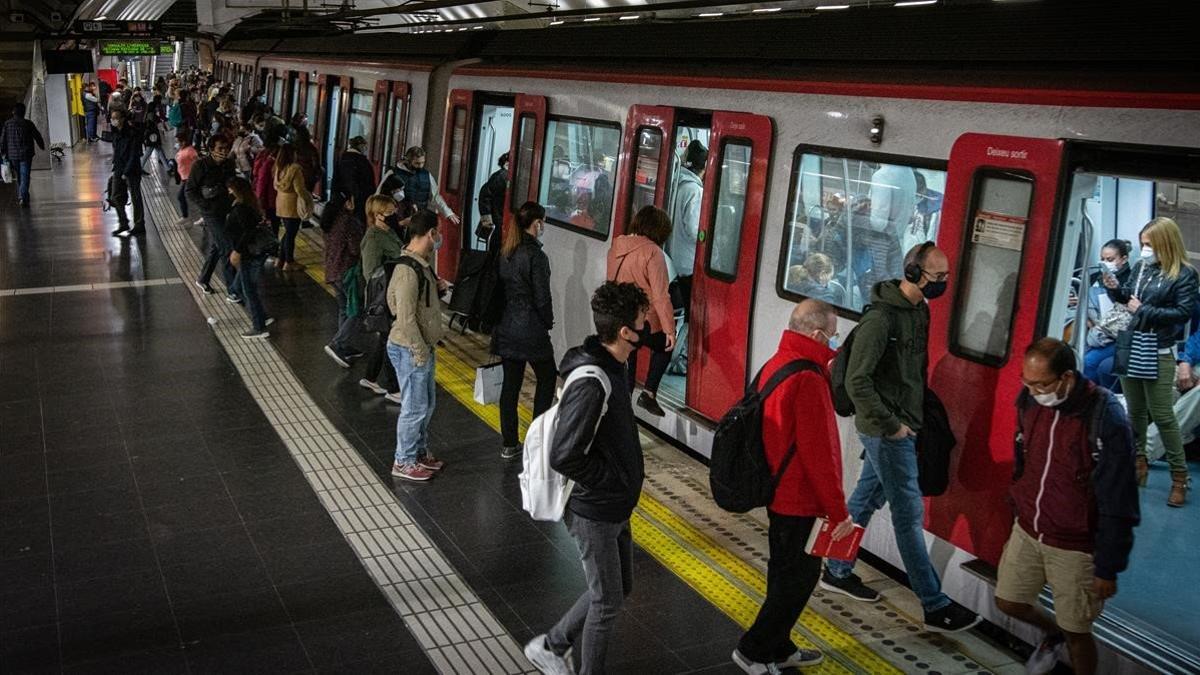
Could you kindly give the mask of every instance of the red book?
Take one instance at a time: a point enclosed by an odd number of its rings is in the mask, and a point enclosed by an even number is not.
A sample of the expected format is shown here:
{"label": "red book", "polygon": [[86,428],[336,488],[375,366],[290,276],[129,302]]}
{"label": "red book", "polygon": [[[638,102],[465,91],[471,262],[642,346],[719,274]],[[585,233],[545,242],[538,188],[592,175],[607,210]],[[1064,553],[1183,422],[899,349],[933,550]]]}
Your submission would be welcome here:
{"label": "red book", "polygon": [[848,561],[856,558],[865,530],[862,526],[855,525],[852,532],[847,536],[836,542],[831,539],[831,534],[837,525],[824,518],[817,518],[805,547],[807,553],[816,557],[829,558]]}

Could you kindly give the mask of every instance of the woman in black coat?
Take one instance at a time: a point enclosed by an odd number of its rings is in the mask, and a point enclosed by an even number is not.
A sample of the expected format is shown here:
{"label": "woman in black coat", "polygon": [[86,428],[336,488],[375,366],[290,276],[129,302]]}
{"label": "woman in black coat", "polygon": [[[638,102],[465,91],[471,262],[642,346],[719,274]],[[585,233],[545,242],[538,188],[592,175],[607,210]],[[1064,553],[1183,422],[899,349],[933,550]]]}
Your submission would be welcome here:
{"label": "woman in black coat", "polygon": [[549,332],[554,322],[550,290],[550,269],[548,256],[543,252],[539,239],[545,227],[545,209],[535,202],[527,202],[517,211],[515,224],[505,234],[500,256],[498,273],[505,297],[505,307],[499,322],[493,331],[491,351],[502,358],[504,380],[500,401],[500,418],[503,443],[501,458],[511,459],[520,455],[522,449],[518,439],[517,405],[527,363],[532,366],[537,380],[534,401],[534,416],[541,415],[552,403],[557,373]]}

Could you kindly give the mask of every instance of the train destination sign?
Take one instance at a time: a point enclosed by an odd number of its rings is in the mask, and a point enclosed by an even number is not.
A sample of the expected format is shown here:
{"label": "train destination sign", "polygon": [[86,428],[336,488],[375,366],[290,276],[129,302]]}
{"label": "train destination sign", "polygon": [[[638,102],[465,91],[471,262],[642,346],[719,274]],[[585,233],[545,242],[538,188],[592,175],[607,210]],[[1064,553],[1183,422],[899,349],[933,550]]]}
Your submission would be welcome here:
{"label": "train destination sign", "polygon": [[105,56],[154,56],[160,54],[174,54],[173,44],[168,43],[160,43],[154,40],[103,40],[100,45],[101,54]]}
{"label": "train destination sign", "polygon": [[116,35],[152,35],[161,34],[162,26],[160,21],[114,21],[105,20],[101,21],[86,21],[80,22],[81,33],[95,35],[99,34]]}

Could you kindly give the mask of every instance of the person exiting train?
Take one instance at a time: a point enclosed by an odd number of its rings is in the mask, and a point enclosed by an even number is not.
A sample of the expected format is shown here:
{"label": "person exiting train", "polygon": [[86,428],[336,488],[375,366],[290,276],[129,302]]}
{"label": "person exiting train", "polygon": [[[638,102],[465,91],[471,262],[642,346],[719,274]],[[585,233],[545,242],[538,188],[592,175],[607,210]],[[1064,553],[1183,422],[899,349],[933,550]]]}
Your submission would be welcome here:
{"label": "person exiting train", "polygon": [[428,210],[441,215],[456,225],[460,224],[460,219],[442,197],[437,182],[429,171],[425,168],[426,160],[425,150],[418,146],[412,146],[405,151],[404,160],[400,165],[387,172],[380,184],[377,193],[391,196],[398,201],[407,200],[412,202],[418,210]]}
{"label": "person exiting train", "polygon": [[540,672],[550,675],[574,673],[566,653],[575,647],[582,675],[604,673],[606,656],[624,599],[632,590],[632,547],[630,518],[639,498],[644,477],[644,458],[626,382],[626,361],[638,343],[650,302],[636,284],[608,282],[594,292],[591,303],[596,334],[585,339],[582,345],[569,350],[562,360],[559,373],[565,378],[579,366],[599,367],[609,381],[607,400],[603,383],[592,376],[578,381],[564,391],[558,406],[558,424],[549,451],[550,467],[575,482],[563,519],[578,548],[588,588],[546,634],[536,636],[524,647],[524,654]]}
{"label": "person exiting train", "polygon": [[[923,531],[924,506],[918,480],[916,436],[922,424],[926,379],[929,320],[928,301],[941,297],[947,286],[950,270],[948,256],[931,241],[911,249],[904,258],[904,279],[878,282],[872,290],[871,306],[859,322],[846,373],[846,389],[856,409],[854,422],[865,451],[861,475],[848,505],[855,522],[866,527],[875,511],[887,503],[891,508],[894,535],[910,584],[923,606],[925,630],[954,633],[975,626],[981,618],[951,600],[941,591],[941,582],[929,558]],[[862,601],[875,602],[880,596],[852,573],[854,561],[829,561],[821,580],[821,588]]]}
{"label": "person exiting train", "polygon": [[550,333],[554,320],[550,287],[550,263],[540,241],[545,225],[546,210],[537,202],[526,202],[517,211],[515,224],[505,232],[498,263],[498,275],[504,289],[505,305],[500,320],[492,331],[491,352],[502,359],[503,383],[499,404],[502,441],[501,458],[512,459],[521,454],[522,448],[518,439],[518,403],[527,363],[533,368],[536,379],[533,414],[536,418],[551,406],[557,375]]}
{"label": "person exiting train", "polygon": [[[1005,614],[1043,630],[1047,636],[1027,662],[1027,673],[1049,673],[1067,651],[1074,673],[1089,675],[1097,669],[1097,648],[1090,630],[1105,601],[1117,593],[1117,575],[1126,569],[1139,516],[1133,433],[1124,409],[1117,397],[1083,377],[1076,369],[1075,353],[1066,342],[1044,337],[1027,347],[1022,368],[1023,389],[1018,399],[1018,442],[1014,483],[1009,492],[1017,515],[999,563],[995,595],[997,607]],[[1038,598],[1047,582],[1054,597],[1054,618],[1041,609]]]}
{"label": "person exiting train", "polygon": [[431,266],[435,253],[442,241],[436,217],[430,212],[417,212],[408,224],[409,240],[402,255],[415,261],[416,265],[396,264],[387,291],[388,307],[395,318],[388,337],[387,352],[395,371],[402,399],[397,425],[397,443],[391,476],[411,481],[427,481],[446,464],[434,457],[429,448],[429,426],[434,410],[436,394],[435,371],[437,345],[444,333],[440,295],[447,290],[448,284],[436,276]]}
{"label": "person exiting train", "polygon": [[1197,272],[1187,261],[1187,253],[1179,227],[1173,219],[1159,216],[1145,225],[1140,234],[1141,258],[1123,285],[1111,274],[1103,278],[1111,301],[1123,304],[1134,314],[1129,327],[1134,331],[1152,332],[1157,336],[1158,356],[1156,380],[1122,376],[1121,383],[1138,446],[1137,470],[1138,484],[1145,487],[1149,472],[1146,439],[1149,422],[1155,422],[1164,445],[1173,480],[1167,506],[1179,507],[1185,503],[1189,485],[1189,476],[1180,428],[1174,412],[1175,347],[1192,317],[1198,299]]}
{"label": "person exiting train", "polygon": [[698,140],[692,140],[687,147],[672,195],[670,214],[674,227],[668,249],[678,274],[678,292],[685,314],[689,312],[696,251],[698,240],[708,149]]}
{"label": "person exiting train", "polygon": [[[854,524],[847,510],[842,489],[842,456],[835,412],[832,404],[827,373],[802,371],[784,380],[763,404],[762,435],[765,454],[772,473],[780,471],[791,447],[796,451],[785,467],[768,510],[769,526],[769,552],[766,599],[750,629],[742,636],[732,658],[745,672],[757,675],[818,664],[824,659],[820,651],[799,648],[791,641],[791,632],[821,575],[821,560],[803,550],[818,516],[836,524],[831,536],[835,542],[853,532]],[[759,381],[765,384],[782,366],[797,360],[808,360],[823,369],[836,355],[829,345],[837,333],[837,314],[830,304],[808,298],[794,308],[775,355],[764,365]]]}
{"label": "person exiting train", "polygon": [[241,301],[236,280],[236,269],[227,262],[233,246],[225,234],[225,222],[233,203],[226,187],[230,178],[236,177],[236,169],[229,155],[229,142],[221,136],[215,135],[208,141],[209,155],[194,164],[188,179],[186,196],[198,207],[206,229],[209,242],[208,255],[196,283],[206,295],[214,292],[210,285],[211,277],[219,262],[225,261],[222,272],[227,294],[226,301],[239,305]]}
{"label": "person exiting train", "polygon": [[503,223],[503,209],[508,186],[508,175],[509,153],[505,152],[499,158],[497,163],[498,167],[491,175],[478,193],[478,208],[480,215],[480,221],[475,232],[476,237],[488,242],[487,249],[494,250],[498,237],[491,237],[496,223]]}
{"label": "person exiting train", "polygon": [[676,341],[676,325],[669,291],[670,277],[666,255],[662,247],[672,236],[672,223],[666,212],[648,204],[636,213],[625,234],[616,239],[609,251],[607,261],[607,278],[611,281],[636,283],[647,295],[652,306],[648,318],[648,329],[641,337],[639,348],[631,353],[628,361],[630,392],[635,388],[637,369],[637,356],[642,346],[650,350],[650,366],[642,393],[637,400],[637,405],[655,416],[662,417],[665,413],[657,401],[657,393],[662,379],[667,370]]}
{"label": "person exiting train", "polygon": [[[111,114],[113,155],[112,164],[113,169],[110,198],[116,209],[119,223],[118,229],[112,232],[114,236],[136,236],[145,234],[144,202],[142,197],[141,140],[142,132],[130,122],[129,113],[122,109],[114,109]],[[126,194],[132,204],[132,214],[134,226],[131,230],[125,209]]]}

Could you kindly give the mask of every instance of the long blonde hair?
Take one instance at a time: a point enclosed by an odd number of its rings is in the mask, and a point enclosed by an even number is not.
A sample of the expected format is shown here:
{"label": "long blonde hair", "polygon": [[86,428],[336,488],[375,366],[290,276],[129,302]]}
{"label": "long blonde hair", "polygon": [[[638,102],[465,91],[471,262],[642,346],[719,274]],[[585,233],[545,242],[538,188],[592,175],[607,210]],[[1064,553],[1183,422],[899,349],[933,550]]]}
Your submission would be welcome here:
{"label": "long blonde hair", "polygon": [[1187,254],[1179,226],[1173,219],[1166,217],[1156,217],[1144,226],[1141,233],[1148,241],[1165,276],[1173,280],[1178,277],[1184,266],[1192,267],[1187,260]]}

